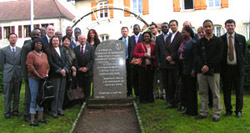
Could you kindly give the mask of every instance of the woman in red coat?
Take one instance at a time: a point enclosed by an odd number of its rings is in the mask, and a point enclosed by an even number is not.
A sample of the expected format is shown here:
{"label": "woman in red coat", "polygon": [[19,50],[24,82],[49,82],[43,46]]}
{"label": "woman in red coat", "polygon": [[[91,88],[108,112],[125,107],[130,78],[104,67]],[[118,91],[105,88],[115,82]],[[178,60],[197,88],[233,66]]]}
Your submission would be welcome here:
{"label": "woman in red coat", "polygon": [[142,42],[137,44],[133,52],[133,56],[136,57],[142,58],[143,59],[142,63],[139,68],[139,78],[140,84],[139,82],[140,90],[139,88],[140,98],[140,103],[144,104],[145,103],[150,103],[154,102],[153,91],[153,82],[155,63],[155,53],[154,49],[155,45],[152,43],[151,42],[151,37],[152,37],[150,32],[144,32],[142,36],[143,37],[143,41]]}

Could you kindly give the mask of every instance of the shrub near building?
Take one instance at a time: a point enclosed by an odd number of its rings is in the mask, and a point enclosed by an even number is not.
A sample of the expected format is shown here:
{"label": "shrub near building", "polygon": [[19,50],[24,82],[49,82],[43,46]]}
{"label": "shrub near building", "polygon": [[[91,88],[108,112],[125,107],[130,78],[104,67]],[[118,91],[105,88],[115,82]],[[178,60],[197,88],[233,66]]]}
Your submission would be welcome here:
{"label": "shrub near building", "polygon": [[247,43],[248,48],[248,52],[245,59],[245,79],[244,88],[247,93],[250,93],[250,40],[248,40]]}

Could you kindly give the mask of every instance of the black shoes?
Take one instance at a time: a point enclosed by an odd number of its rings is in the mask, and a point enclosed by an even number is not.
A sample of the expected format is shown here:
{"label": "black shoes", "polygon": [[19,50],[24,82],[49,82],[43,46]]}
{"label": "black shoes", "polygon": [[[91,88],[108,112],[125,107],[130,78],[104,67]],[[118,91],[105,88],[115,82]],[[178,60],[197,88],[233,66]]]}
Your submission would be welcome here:
{"label": "black shoes", "polygon": [[180,106],[178,110],[178,111],[182,111],[181,112],[185,110],[185,107],[184,106]]}
{"label": "black shoes", "polygon": [[195,119],[200,120],[200,119],[209,118],[206,116],[199,115],[195,117]]}
{"label": "black shoes", "polygon": [[64,116],[64,113],[57,113],[59,114],[57,115]]}
{"label": "black shoes", "polygon": [[218,122],[219,120],[219,118],[213,117],[212,120],[214,122]]}
{"label": "black shoes", "polygon": [[38,123],[35,121],[31,121],[30,124],[30,126],[38,126]]}
{"label": "black shoes", "polygon": [[15,116],[19,117],[20,116],[19,112],[13,112],[12,115]]}
{"label": "black shoes", "polygon": [[7,119],[11,118],[11,115],[10,114],[6,114],[3,116]]}
{"label": "black shoes", "polygon": [[38,120],[38,122],[46,124],[48,123],[46,119],[43,118],[43,119]]}
{"label": "black shoes", "polygon": [[230,112],[226,112],[226,114],[224,114],[224,117],[228,117],[232,115],[232,113]]}
{"label": "black shoes", "polygon": [[241,112],[238,112],[236,113],[236,117],[239,117],[237,118],[242,117],[242,113]]}

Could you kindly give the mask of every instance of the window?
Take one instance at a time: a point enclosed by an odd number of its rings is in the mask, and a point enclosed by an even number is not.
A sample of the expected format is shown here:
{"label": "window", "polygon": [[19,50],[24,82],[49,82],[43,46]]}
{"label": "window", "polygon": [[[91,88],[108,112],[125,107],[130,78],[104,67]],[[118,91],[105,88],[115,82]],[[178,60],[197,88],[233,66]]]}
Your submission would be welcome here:
{"label": "window", "polygon": [[108,40],[109,40],[109,35],[107,34],[102,34],[104,35],[100,35],[101,39],[102,42]]}
{"label": "window", "polygon": [[[100,10],[98,14],[99,16],[97,17],[101,18],[105,18],[109,17],[109,15],[108,10]],[[103,2],[99,2],[97,6],[98,8],[99,9],[104,8],[108,8],[107,3],[107,1],[101,1]]]}
{"label": "window", "polygon": [[30,37],[30,35],[29,35],[31,31],[31,26],[29,25],[24,25],[24,29],[23,33],[24,37]]}
{"label": "window", "polygon": [[222,35],[222,27],[220,26],[214,26],[214,31],[213,31],[216,36],[219,37]]}
{"label": "window", "polygon": [[41,27],[48,28],[46,27],[50,24],[41,24]]}
{"label": "window", "polygon": [[194,4],[193,0],[182,0],[182,8],[183,10],[194,9]]}
{"label": "window", "polygon": [[246,27],[246,40],[250,40],[250,23],[245,23]]}
{"label": "window", "polygon": [[4,27],[4,39],[7,39],[9,34],[10,34],[10,26],[6,27]]}
{"label": "window", "polygon": [[133,8],[132,6],[133,12],[142,13],[142,0],[132,0],[131,4],[132,2],[133,4],[132,3]]}
{"label": "window", "polygon": [[215,7],[221,7],[221,0],[208,0],[208,7],[212,8]]}

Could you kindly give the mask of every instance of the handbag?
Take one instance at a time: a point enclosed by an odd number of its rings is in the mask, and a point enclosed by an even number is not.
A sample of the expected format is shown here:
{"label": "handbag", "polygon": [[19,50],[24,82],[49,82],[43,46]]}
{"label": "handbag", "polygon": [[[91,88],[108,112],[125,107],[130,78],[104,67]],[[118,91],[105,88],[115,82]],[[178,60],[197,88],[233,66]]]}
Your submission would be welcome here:
{"label": "handbag", "polygon": [[82,88],[80,88],[76,81],[76,78],[73,79],[77,85],[75,89],[72,88],[74,88],[73,85],[74,87],[73,83],[69,88],[70,88],[67,92],[67,96],[70,101],[74,100],[83,99],[84,97],[84,93]]}
{"label": "handbag", "polygon": [[39,106],[41,107],[45,106],[45,105],[50,103],[54,98],[54,87],[51,83],[51,82],[46,79],[41,79],[38,92],[37,93],[36,101]]}
{"label": "handbag", "polygon": [[[133,57],[130,63],[131,64],[137,65],[141,65],[143,60],[142,58],[134,57]],[[145,53],[145,49],[142,43],[141,44],[141,45]]]}

